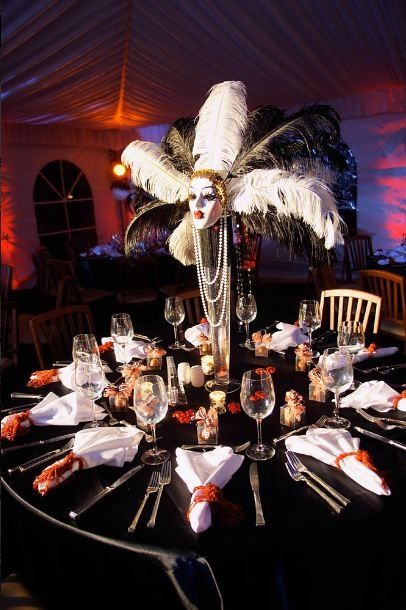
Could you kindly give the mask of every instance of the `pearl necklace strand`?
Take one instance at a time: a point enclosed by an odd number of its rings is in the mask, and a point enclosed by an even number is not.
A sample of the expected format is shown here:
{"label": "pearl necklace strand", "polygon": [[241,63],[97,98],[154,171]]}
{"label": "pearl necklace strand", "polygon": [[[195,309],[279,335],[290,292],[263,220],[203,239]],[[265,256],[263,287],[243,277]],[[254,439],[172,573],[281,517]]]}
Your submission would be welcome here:
{"label": "pearl necklace strand", "polygon": [[[200,239],[196,228],[193,224],[193,238],[199,287],[205,315],[211,326],[216,327],[220,326],[223,321],[227,304],[228,263],[227,240],[227,220],[225,215],[220,218],[219,242],[218,261],[215,275],[212,281],[208,279],[202,265],[202,259]],[[222,298],[220,315],[217,323],[209,316],[207,303],[215,303]],[[220,274],[219,288],[216,296],[211,298],[208,293],[208,287],[213,285],[217,280]]]}

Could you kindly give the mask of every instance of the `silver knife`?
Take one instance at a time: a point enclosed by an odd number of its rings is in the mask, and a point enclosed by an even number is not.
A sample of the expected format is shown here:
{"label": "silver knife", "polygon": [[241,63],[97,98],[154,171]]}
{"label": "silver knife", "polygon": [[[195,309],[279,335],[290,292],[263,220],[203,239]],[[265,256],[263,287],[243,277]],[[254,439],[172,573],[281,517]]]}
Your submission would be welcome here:
{"label": "silver knife", "polygon": [[[181,449],[185,450],[202,449],[203,451],[206,449],[212,449],[224,447],[229,445],[213,444],[206,444],[200,443],[202,444],[188,445],[181,445]],[[240,453],[246,449],[250,446],[250,441],[248,441],[242,445],[234,446],[230,446],[234,453]]]}
{"label": "silver knife", "polygon": [[265,526],[265,521],[262,509],[261,501],[259,493],[259,481],[257,463],[253,462],[250,467],[249,472],[250,482],[251,486],[254,496],[256,515],[256,526]]}
{"label": "silver knife", "polygon": [[390,439],[387,438],[383,436],[355,426],[354,429],[363,434],[380,441],[384,442],[402,450],[406,451],[406,444]]}
{"label": "silver knife", "polygon": [[14,392],[10,394],[11,399],[12,398],[30,398],[36,400],[41,400],[46,397],[42,395],[41,395],[25,393]]}
{"label": "silver knife", "polygon": [[104,497],[112,492],[124,483],[143,468],[145,464],[140,464],[127,472],[110,485],[106,487],[99,493],[92,498],[87,502],[79,507],[77,510],[69,512],[69,517],[75,521],[89,509],[93,506]]}
{"label": "silver knife", "polygon": [[38,404],[37,402],[32,402],[34,403],[27,403],[14,407],[3,409],[1,409],[0,415],[7,415],[17,413],[28,409],[29,408]]}
{"label": "silver knife", "polygon": [[4,448],[5,449],[1,449],[1,454],[3,455],[14,451],[32,447],[36,446],[40,446],[67,439],[71,438],[75,436],[76,432],[64,435],[43,440],[33,442],[22,445]]}

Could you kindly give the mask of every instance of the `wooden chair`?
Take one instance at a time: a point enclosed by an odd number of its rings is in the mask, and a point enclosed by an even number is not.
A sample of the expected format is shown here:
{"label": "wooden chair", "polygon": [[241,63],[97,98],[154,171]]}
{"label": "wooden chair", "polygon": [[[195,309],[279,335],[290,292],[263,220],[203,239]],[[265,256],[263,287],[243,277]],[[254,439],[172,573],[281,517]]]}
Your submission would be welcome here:
{"label": "wooden chair", "polygon": [[194,325],[201,323],[200,321],[204,314],[200,297],[200,292],[199,288],[193,288],[179,291],[176,296],[180,297],[183,301],[185,309],[186,316],[186,320],[189,326]]}
{"label": "wooden chair", "polygon": [[384,270],[374,270],[361,270],[361,280],[366,289],[370,292],[382,297],[382,308],[381,331],[388,335],[404,341],[404,348],[406,354],[406,277]]}
{"label": "wooden chair", "polygon": [[12,287],[12,267],[9,265],[1,264],[1,301],[8,301],[9,297]]}
{"label": "wooden chair", "polygon": [[71,359],[72,355],[72,341],[74,336],[81,333],[95,333],[93,318],[89,306],[84,304],[68,306],[48,311],[32,318],[29,323],[40,368],[44,369],[50,357],[53,361],[57,359]]}
{"label": "wooden chair", "polygon": [[46,262],[46,267],[49,271],[52,278],[53,285],[56,287],[56,293],[57,297],[56,306],[58,307],[70,304],[77,304],[82,303],[90,305],[103,299],[113,298],[114,292],[106,289],[92,288],[83,288],[77,283],[74,268],[72,262],[66,260],[49,258]]}
{"label": "wooden chair", "polygon": [[369,320],[371,316],[373,307],[375,308],[372,325],[372,333],[377,334],[380,326],[381,307],[382,297],[367,292],[351,289],[337,288],[337,289],[326,290],[322,291],[320,301],[320,306],[322,318],[322,324],[326,325],[331,330],[338,330],[342,321],[353,320],[362,322],[365,331],[367,331]]}
{"label": "wooden chair", "polygon": [[1,370],[3,371],[11,365],[18,365],[19,343],[19,331],[18,316],[17,303],[9,301],[4,301],[1,305]]}
{"label": "wooden chair", "polygon": [[321,294],[323,290],[335,289],[338,285],[336,277],[335,268],[331,265],[326,264],[319,267],[309,267],[309,281],[313,284],[316,296],[319,300]]}
{"label": "wooden chair", "polygon": [[[367,266],[367,257],[373,253],[372,241],[370,236],[366,235],[356,235],[352,236],[344,236],[344,263],[343,272],[345,273],[346,281],[351,283],[353,280],[353,271],[358,272]],[[355,275],[359,277],[357,273]]]}
{"label": "wooden chair", "polygon": [[156,303],[159,297],[157,271],[157,262],[155,257],[145,257],[137,259],[123,259],[120,263],[120,289],[116,293],[116,299],[121,304],[134,306],[150,304]]}

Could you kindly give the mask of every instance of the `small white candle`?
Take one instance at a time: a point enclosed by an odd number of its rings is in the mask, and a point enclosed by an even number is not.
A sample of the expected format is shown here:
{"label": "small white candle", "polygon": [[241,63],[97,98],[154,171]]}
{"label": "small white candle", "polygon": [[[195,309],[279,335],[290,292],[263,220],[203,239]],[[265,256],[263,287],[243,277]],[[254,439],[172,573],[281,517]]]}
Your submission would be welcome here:
{"label": "small white candle", "polygon": [[191,367],[191,382],[194,387],[201,387],[203,386],[205,382],[203,370],[201,366],[199,365],[195,365]]}
{"label": "small white candle", "polygon": [[189,363],[187,362],[182,362],[178,364],[177,373],[178,371],[178,380],[184,384],[189,384],[191,381],[191,368]]}
{"label": "small white candle", "polygon": [[206,355],[201,357],[201,363],[203,371],[205,375],[210,375],[214,374],[214,357],[211,355]]}

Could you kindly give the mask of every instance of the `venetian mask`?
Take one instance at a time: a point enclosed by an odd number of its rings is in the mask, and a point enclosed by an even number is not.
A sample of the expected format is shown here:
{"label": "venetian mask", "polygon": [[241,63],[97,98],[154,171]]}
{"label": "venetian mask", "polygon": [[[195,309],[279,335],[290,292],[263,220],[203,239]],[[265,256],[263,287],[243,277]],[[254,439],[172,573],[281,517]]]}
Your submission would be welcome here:
{"label": "venetian mask", "polygon": [[202,229],[207,228],[215,224],[222,215],[223,208],[216,187],[210,179],[206,177],[193,177],[190,183],[189,192],[189,207],[193,218],[194,226],[198,229]]}

